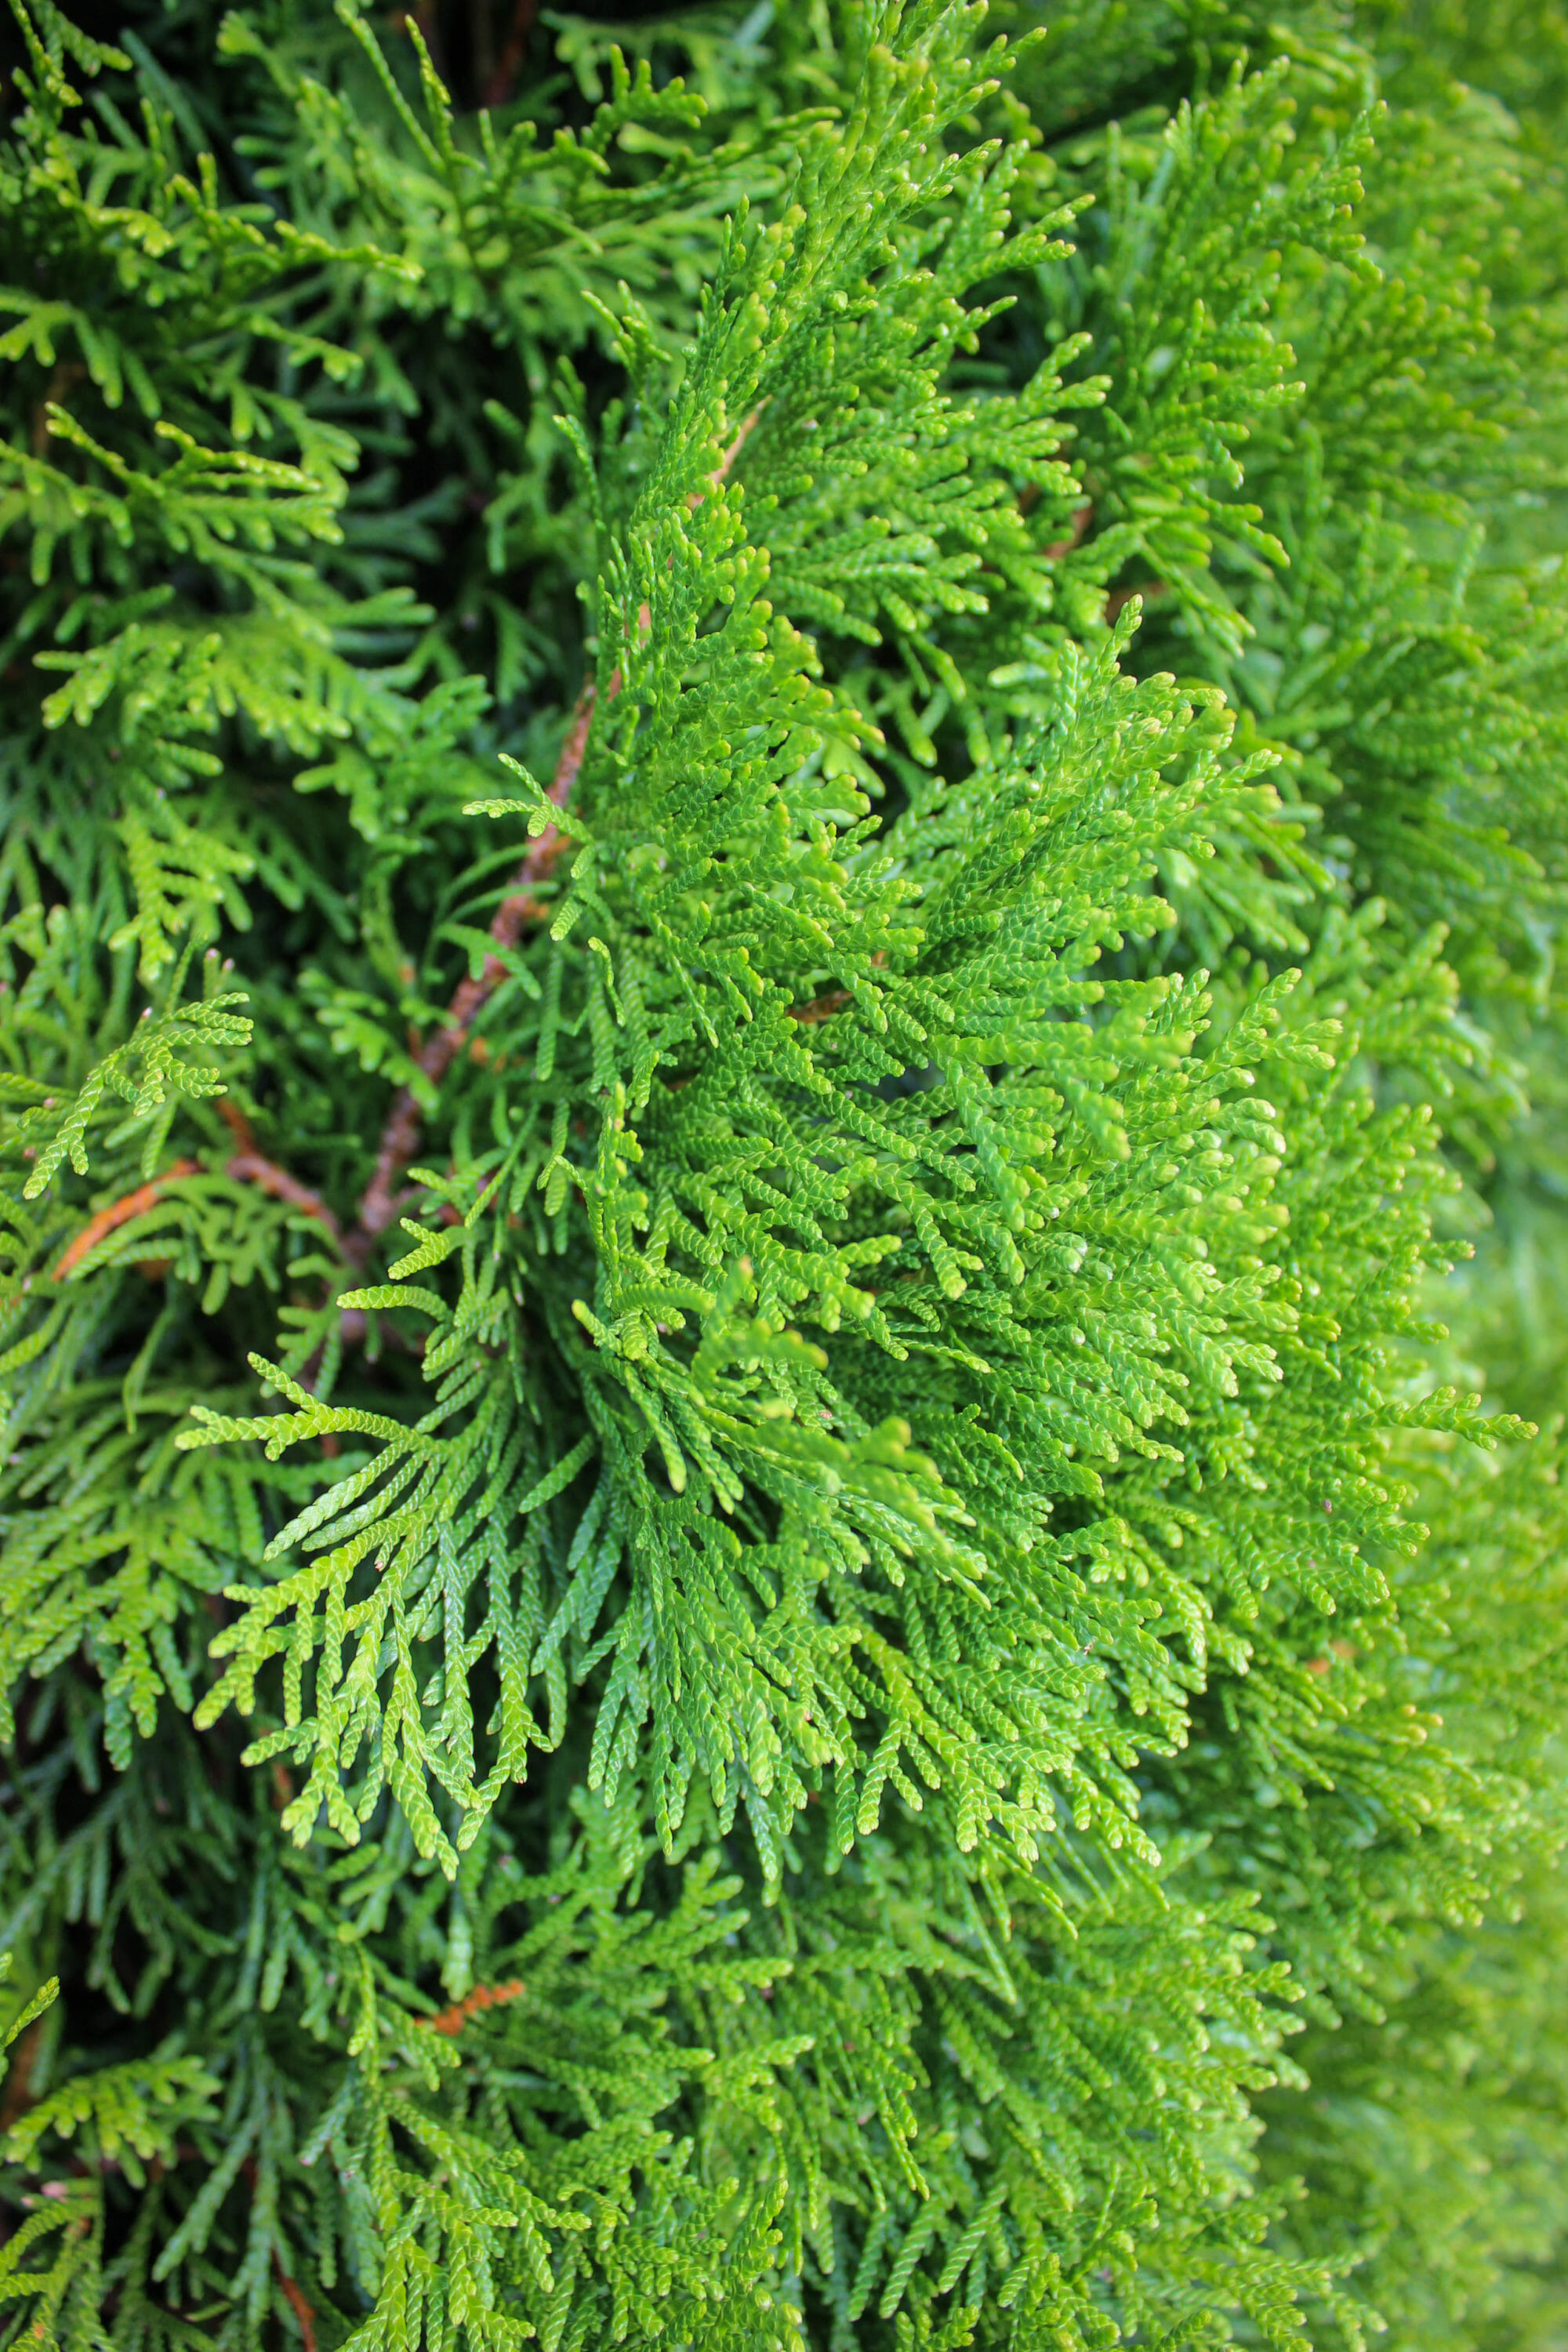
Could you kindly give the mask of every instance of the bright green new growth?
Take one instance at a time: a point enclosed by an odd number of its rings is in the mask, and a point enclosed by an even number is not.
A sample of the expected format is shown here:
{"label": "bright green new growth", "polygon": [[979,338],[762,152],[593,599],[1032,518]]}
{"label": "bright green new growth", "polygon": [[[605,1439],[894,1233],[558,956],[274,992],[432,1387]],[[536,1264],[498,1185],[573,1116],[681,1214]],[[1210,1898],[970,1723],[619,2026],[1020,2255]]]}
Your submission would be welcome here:
{"label": "bright green new growth", "polygon": [[[393,25],[313,0],[142,13],[112,44],[25,0],[6,142],[3,877],[5,1912],[21,2009],[5,2108],[0,2340],[130,2351],[639,2346],[723,2352],[1217,2344],[1547,2347],[1563,2234],[1564,2076],[1551,2012],[1563,1681],[1556,1440],[1479,1399],[1522,1193],[1552,1249],[1551,1110],[1562,849],[1561,302],[1534,212],[1482,281],[1474,226],[1507,215],[1535,127],[1450,77],[1486,29],[1320,6],[983,10],[931,0],[537,27],[504,68],[482,8]],[[1451,2013],[1486,2053],[1474,2092],[1453,2073]],[[1489,2203],[1468,2153],[1484,2144],[1520,2189]],[[1551,1339],[1512,1402],[1552,1406]]]}

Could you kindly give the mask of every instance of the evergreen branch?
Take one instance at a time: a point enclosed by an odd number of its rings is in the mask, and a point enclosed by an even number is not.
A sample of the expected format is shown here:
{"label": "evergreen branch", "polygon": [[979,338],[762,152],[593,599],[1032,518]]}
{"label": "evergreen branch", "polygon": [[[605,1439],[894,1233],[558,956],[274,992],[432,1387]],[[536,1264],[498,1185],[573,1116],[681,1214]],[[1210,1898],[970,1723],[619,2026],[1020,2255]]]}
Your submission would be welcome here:
{"label": "evergreen branch", "polygon": [[[1568,1568],[1560,1444],[1457,1384],[1472,1360],[1557,1403],[1568,1231],[1553,1183],[1565,995],[1549,953],[1568,879],[1568,574],[1559,571],[1561,121],[1525,173],[1521,64],[1447,83],[1447,18],[1398,69],[1420,101],[1370,114],[1369,12],[1228,0],[1237,68],[1215,82],[1180,7],[1058,0],[1041,62],[1005,41],[973,58],[980,0],[679,11],[615,27],[519,0],[420,0],[395,70],[355,0],[305,41],[284,0],[128,0],[124,52],[91,44],[53,0],[16,0],[26,58],[0,146],[12,282],[0,287],[0,1935],[51,2010],[10,1995],[0,2343],[146,2352],[687,2346],[714,2352],[998,2352],[1017,2341],[1362,2345],[1371,2303],[1426,2352],[1553,2336],[1568,2207],[1558,1886]],[[1499,1212],[1458,1283],[1450,1193],[1460,1171]],[[537,123],[475,118],[441,76],[505,103],[527,47]],[[382,1280],[350,1290],[402,1209],[408,1244]],[[74,1236],[64,1169],[115,1198]],[[239,1056],[277,1159],[225,1097]],[[254,1028],[223,990],[227,948],[251,966]],[[592,683],[575,683],[577,601],[594,614]],[[481,799],[498,741],[525,796]]]}

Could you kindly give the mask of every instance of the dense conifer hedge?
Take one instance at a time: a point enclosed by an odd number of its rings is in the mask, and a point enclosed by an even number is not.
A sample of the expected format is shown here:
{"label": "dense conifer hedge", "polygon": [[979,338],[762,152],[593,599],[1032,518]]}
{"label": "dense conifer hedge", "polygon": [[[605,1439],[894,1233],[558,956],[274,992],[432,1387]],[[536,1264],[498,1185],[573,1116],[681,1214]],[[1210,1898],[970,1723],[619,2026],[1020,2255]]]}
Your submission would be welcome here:
{"label": "dense conifer hedge", "polygon": [[1568,1556],[1554,1412],[1568,1372],[1568,1092],[1558,939],[1568,866],[1566,19],[1548,0],[721,0],[670,15],[429,0],[409,17],[341,0],[16,0],[0,189],[0,1613],[4,1620],[0,2343],[125,2352],[1001,2352],[1247,2345],[1547,2352],[1568,2333],[1568,1906],[1561,1881]]}

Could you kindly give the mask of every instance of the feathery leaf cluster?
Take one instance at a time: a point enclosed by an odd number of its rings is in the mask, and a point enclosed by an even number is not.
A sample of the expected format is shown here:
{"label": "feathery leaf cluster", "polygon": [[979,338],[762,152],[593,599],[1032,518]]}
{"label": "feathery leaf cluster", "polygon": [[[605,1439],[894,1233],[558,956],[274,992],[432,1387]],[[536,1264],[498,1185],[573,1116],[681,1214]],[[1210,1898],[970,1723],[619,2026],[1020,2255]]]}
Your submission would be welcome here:
{"label": "feathery leaf cluster", "polygon": [[127,1],[124,25],[21,0],[0,159],[5,846],[0,849],[0,1503],[5,2011],[0,2340],[118,2352],[573,2352],[616,2342],[703,2352],[1273,2344],[1545,2347],[1560,2319],[1564,2075],[1552,2017],[1563,1681],[1553,1311],[1538,1306],[1527,1375],[1498,1330],[1521,1268],[1567,1253],[1553,1148],[1568,710],[1560,552],[1564,316],[1549,222],[1555,82],[1503,87],[1510,37],[1485,10],[1069,0],[1042,26],[1016,0],[707,7],[635,22],[433,5],[395,21],[348,0]]}

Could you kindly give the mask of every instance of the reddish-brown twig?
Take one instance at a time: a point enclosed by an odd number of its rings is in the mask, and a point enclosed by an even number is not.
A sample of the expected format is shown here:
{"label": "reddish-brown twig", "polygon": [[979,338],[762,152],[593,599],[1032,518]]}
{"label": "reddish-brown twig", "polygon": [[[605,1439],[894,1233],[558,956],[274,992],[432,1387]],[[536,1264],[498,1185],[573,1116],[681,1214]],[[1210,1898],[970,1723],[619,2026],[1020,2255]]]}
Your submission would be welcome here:
{"label": "reddish-brown twig", "polygon": [[317,2352],[317,2340],[314,2323],[316,2315],[298,2284],[285,2268],[278,2252],[274,2250],[274,2266],[279,2284],[299,2326],[305,2352]]}
{"label": "reddish-brown twig", "polygon": [[[721,454],[718,466],[708,478],[710,489],[717,489],[724,483],[742,448],[759,422],[766,403],[758,404],[742,420],[732,439]],[[702,491],[693,491],[688,495],[688,507],[693,511],[701,505],[707,493]]]}
{"label": "reddish-brown twig", "polygon": [[[809,1025],[832,1017],[843,1010],[854,1001],[852,991],[840,987],[823,993],[805,1003],[788,1008],[788,1017],[800,1024]],[[877,950],[870,959],[873,966],[879,968],[885,965],[886,950]]]}
{"label": "reddish-brown twig", "polygon": [[324,1226],[341,1249],[344,1240],[338,1218],[321,1196],[259,1151],[253,1133],[243,1113],[230,1100],[221,1099],[216,1108],[240,1147],[226,1164],[224,1172],[236,1181],[251,1182],[267,1194],[297,1208]]}
{"label": "reddish-brown twig", "polygon": [[[391,1224],[399,1206],[394,1188],[418,1147],[421,1120],[419,1102],[411,1086],[400,1087],[384,1125],[372,1177],[360,1203],[358,1228],[347,1244],[352,1254],[363,1256],[376,1235]],[[418,1066],[425,1079],[437,1086],[467,1044],[474,1021],[508,971],[501,955],[488,952],[478,976],[466,979],[453,994],[441,1025],[418,1055]],[[489,935],[500,950],[514,947],[524,924],[543,912],[535,894],[559,858],[566,842],[556,827],[550,824],[533,841],[489,925]],[[580,695],[548,794],[556,806],[564,808],[584,761],[595,703],[595,688],[590,681]],[[610,695],[619,690],[619,670],[609,680]]]}
{"label": "reddish-brown twig", "polygon": [[75,384],[88,377],[89,368],[80,361],[67,361],[56,364],[43,399],[36,404],[33,414],[31,443],[34,458],[42,458],[47,452],[51,436],[50,413],[59,405]]}
{"label": "reddish-brown twig", "polygon": [[71,1242],[54,1268],[51,1280],[63,1281],[107,1235],[151,1209],[169,1186],[180,1179],[202,1172],[196,1160],[182,1158],[159,1176],[96,1213]]}
{"label": "reddish-brown twig", "polygon": [[[218,1101],[218,1110],[240,1147],[225,1164],[223,1173],[237,1181],[250,1182],[268,1194],[299,1209],[324,1227],[341,1250],[344,1244],[340,1221],[321,1196],[260,1152],[247,1121],[236,1105],[226,1099]],[[75,1237],[53,1269],[52,1280],[64,1280],[108,1234],[151,1209],[170,1185],[181,1179],[204,1172],[198,1161],[182,1158],[156,1177],[100,1210]]]}
{"label": "reddish-brown twig", "polygon": [[1135,598],[1141,599],[1145,605],[1163,598],[1168,592],[1167,584],[1159,581],[1149,581],[1107,591],[1105,616],[1108,624],[1114,624],[1128,604]]}
{"label": "reddish-brown twig", "polygon": [[1069,535],[1047,545],[1041,552],[1046,561],[1058,561],[1073,551],[1082,540],[1094,517],[1094,505],[1090,502],[1083,505],[1073,513]]}
{"label": "reddish-brown twig", "polygon": [[[315,2330],[315,2312],[297,2283],[286,2268],[279,2250],[274,2244],[272,2255],[274,2272],[280,2288],[300,2329],[305,2352],[318,2352]],[[241,2173],[253,2196],[258,2186],[258,2173],[255,2158],[247,2156],[242,2164]]]}
{"label": "reddish-brown twig", "polygon": [[495,69],[485,84],[479,95],[480,107],[494,110],[510,104],[527,48],[528,39],[537,10],[537,0],[517,0],[509,34]]}
{"label": "reddish-brown twig", "polygon": [[0,2106],[0,2134],[6,2134],[33,2103],[32,2077],[41,2044],[46,2020],[39,2015],[24,2030],[16,2045],[5,2090],[4,2103]]}
{"label": "reddish-brown twig", "polygon": [[[398,1181],[419,1146],[421,1107],[412,1086],[398,1090],[386,1119],[369,1184],[360,1202],[357,1229],[344,1242],[348,1254],[363,1262],[375,1238],[395,1220],[399,1207]],[[423,1078],[436,1086],[468,1045],[474,1022],[508,971],[501,955],[489,953],[478,975],[465,980],[454,993],[439,1028],[420,1051],[416,1060]],[[552,824],[534,840],[492,919],[489,932],[500,950],[514,947],[525,923],[542,919],[545,909],[535,893],[560,857],[565,840]],[[589,681],[580,694],[548,793],[558,809],[566,805],[584,760],[596,702],[595,687]],[[709,479],[710,491],[721,487],[760,417],[761,404],[743,419]],[[637,615],[639,638],[647,636],[652,614],[645,602]],[[623,681],[618,666],[607,680],[605,700],[617,697]],[[710,492],[690,492],[688,505],[697,509]]]}
{"label": "reddish-brown twig", "polygon": [[[1140,597],[1145,604],[1161,599],[1169,593],[1167,583],[1156,580],[1107,590],[1104,619],[1112,625],[1133,597]],[[1063,560],[1081,543],[1095,517],[1095,506],[1089,501],[1074,511],[1068,534],[1045,547],[1042,551],[1045,561]]]}
{"label": "reddish-brown twig", "polygon": [[801,1024],[811,1025],[832,1017],[847,1006],[852,1000],[850,991],[837,988],[800,1005],[788,1008],[788,1017]]}
{"label": "reddish-brown twig", "polygon": [[460,2001],[423,2022],[432,2031],[448,2036],[455,2036],[472,2017],[492,2007],[506,2004],[523,1996],[526,1989],[521,1979],[514,1979],[495,1987],[477,1986]]}

